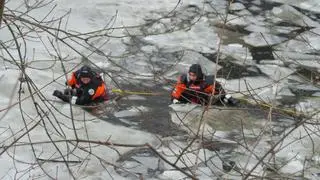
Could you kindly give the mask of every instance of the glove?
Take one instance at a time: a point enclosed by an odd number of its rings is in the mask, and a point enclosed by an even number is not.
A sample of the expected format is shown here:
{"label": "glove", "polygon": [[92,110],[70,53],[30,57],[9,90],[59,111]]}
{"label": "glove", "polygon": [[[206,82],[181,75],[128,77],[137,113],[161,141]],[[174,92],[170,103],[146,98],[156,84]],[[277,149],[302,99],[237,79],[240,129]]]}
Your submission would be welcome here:
{"label": "glove", "polygon": [[71,93],[72,90],[68,88],[66,89],[65,89],[63,94],[66,95],[72,95],[72,91]]}
{"label": "glove", "polygon": [[76,95],[76,89],[72,89],[68,88],[64,90],[64,95],[73,96],[71,95]]}
{"label": "glove", "polygon": [[69,102],[69,98],[71,98],[69,96],[65,95],[60,91],[59,90],[55,90],[53,94],[53,96],[55,96],[64,101],[65,102]]}
{"label": "glove", "polygon": [[71,100],[71,104],[76,104],[77,96],[72,96]]}
{"label": "glove", "polygon": [[57,90],[56,89],[53,93],[53,96],[60,97],[64,94],[61,92],[62,91]]}
{"label": "glove", "polygon": [[173,99],[172,103],[175,104],[179,104],[181,102],[179,100],[175,99]]}
{"label": "glove", "polygon": [[229,94],[227,94],[226,96],[225,94],[224,101],[225,102],[231,105],[237,105],[239,102],[240,101],[234,98]]}
{"label": "glove", "polygon": [[230,99],[229,97],[228,103],[235,106],[236,105],[239,103],[239,100],[232,97]]}

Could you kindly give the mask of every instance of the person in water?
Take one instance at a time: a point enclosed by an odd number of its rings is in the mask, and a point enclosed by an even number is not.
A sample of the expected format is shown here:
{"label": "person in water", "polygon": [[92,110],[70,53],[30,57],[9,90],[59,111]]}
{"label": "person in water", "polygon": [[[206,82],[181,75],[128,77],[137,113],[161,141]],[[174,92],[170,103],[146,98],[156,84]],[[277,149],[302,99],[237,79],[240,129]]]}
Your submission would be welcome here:
{"label": "person in water", "polygon": [[236,105],[238,102],[238,100],[234,98],[224,90],[221,84],[217,81],[215,81],[214,75],[209,75],[207,76],[203,74],[201,66],[198,64],[192,64],[189,69],[188,74],[183,74],[179,77],[177,82],[175,85],[171,94],[171,99],[174,104],[179,103],[195,103],[204,105],[208,104],[211,95],[215,95],[219,97],[218,99],[222,103],[227,103],[231,105]]}
{"label": "person in water", "polygon": [[71,77],[66,83],[66,85],[70,87],[66,88],[63,93],[61,91],[57,90],[54,91],[53,95],[57,97],[65,102],[71,102],[72,104],[83,105],[88,105],[92,103],[97,103],[102,102],[108,100],[107,88],[105,84],[100,75],[92,70],[89,66],[85,65],[78,70],[72,73]]}

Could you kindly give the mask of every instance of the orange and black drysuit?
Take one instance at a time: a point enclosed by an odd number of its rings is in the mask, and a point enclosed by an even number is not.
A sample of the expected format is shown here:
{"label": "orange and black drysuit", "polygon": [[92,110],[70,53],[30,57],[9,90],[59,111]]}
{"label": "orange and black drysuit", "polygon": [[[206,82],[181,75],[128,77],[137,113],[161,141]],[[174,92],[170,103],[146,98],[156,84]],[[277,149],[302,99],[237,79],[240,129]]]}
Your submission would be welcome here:
{"label": "orange and black drysuit", "polygon": [[201,78],[194,82],[190,81],[187,74],[184,74],[179,77],[177,82],[171,94],[172,99],[177,99],[179,102],[184,103],[188,103],[188,102],[200,104],[207,104],[211,95],[218,95],[221,100],[223,99],[225,95],[225,91],[224,90],[219,82],[214,82],[214,77],[213,75],[207,76],[201,76],[199,77]]}
{"label": "orange and black drysuit", "polygon": [[[87,66],[83,66],[82,68],[77,71],[73,72],[70,79],[65,83],[73,89],[67,89],[63,92],[65,93],[59,92],[54,91],[54,95],[66,102],[68,102],[71,100],[71,96],[73,96],[77,97],[75,103],[75,104],[82,105],[86,105],[92,103],[98,102],[102,102],[108,100],[108,98],[107,89],[105,84],[100,75],[96,74],[95,72],[91,70],[91,68]],[[82,77],[88,77],[92,80],[87,84],[82,83],[81,78]]]}

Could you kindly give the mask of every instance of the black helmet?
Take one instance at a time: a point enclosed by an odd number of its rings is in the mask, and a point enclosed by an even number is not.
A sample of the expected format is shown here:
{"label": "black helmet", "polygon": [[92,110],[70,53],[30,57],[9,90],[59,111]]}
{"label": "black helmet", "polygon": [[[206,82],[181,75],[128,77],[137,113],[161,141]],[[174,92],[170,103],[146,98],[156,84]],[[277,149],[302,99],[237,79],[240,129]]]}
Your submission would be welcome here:
{"label": "black helmet", "polygon": [[84,65],[84,66],[80,68],[79,73],[79,77],[82,78],[80,77],[85,77],[92,78],[93,74],[93,73],[90,67],[86,65]]}
{"label": "black helmet", "polygon": [[197,80],[199,80],[203,79],[203,73],[200,65],[198,64],[192,64],[189,69],[189,72],[195,73],[197,76]]}

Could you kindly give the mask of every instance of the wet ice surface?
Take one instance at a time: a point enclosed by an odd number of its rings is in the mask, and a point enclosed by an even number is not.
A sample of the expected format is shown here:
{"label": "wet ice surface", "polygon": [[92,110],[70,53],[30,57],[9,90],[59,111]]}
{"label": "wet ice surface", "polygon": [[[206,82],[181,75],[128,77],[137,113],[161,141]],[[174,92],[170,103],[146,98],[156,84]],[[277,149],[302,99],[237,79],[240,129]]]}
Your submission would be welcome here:
{"label": "wet ice surface", "polygon": [[[72,108],[74,121],[70,120],[70,105],[53,102],[53,109],[56,120],[51,114],[53,125],[43,123],[35,128],[30,135],[33,142],[47,141],[46,128],[53,139],[60,140],[78,138],[118,143],[139,144],[149,143],[162,155],[172,163],[176,161],[178,155],[190,142],[198,128],[203,108],[195,105],[170,105],[169,95],[172,84],[180,73],[185,73],[191,63],[200,63],[208,74],[217,73],[218,79],[230,93],[239,98],[250,96],[273,105],[279,105],[311,116],[306,126],[295,129],[279,148],[276,158],[280,160],[274,165],[285,175],[300,175],[306,164],[305,177],[311,179],[318,176],[319,152],[317,130],[319,115],[315,113],[319,108],[319,83],[315,80],[319,72],[319,28],[309,29],[320,25],[315,12],[320,10],[318,1],[288,1],[283,5],[281,0],[270,0],[240,1],[232,4],[227,24],[229,32],[221,36],[221,25],[224,20],[216,16],[216,12],[225,13],[226,2],[214,1],[204,4],[200,1],[185,1],[177,6],[176,13],[153,23],[150,19],[160,17],[176,6],[177,1],[154,1],[152,5],[147,1],[127,1],[107,2],[100,0],[89,4],[85,1],[59,1],[57,15],[72,9],[68,24],[74,31],[85,32],[107,26],[117,27],[141,24],[151,22],[143,27],[113,30],[111,34],[115,36],[130,34],[137,36],[124,38],[92,39],[89,42],[99,47],[100,53],[91,55],[90,48],[84,48],[72,41],[73,45],[99,67],[106,71],[119,82],[121,89],[137,92],[152,92],[161,94],[149,95],[126,95],[102,115],[86,111],[78,107]],[[244,107],[236,110],[220,107],[213,108],[204,114],[205,126],[200,126],[204,136],[203,143],[197,140],[176,164],[182,168],[197,165],[195,173],[199,179],[239,178],[236,168],[249,171],[259,162],[259,158],[265,153],[301,119],[295,119],[274,109],[271,117],[268,108],[263,110],[254,106]],[[77,178],[91,178],[138,179],[140,175],[147,179],[183,179],[185,175],[162,160],[148,148],[119,148],[115,151],[106,147],[79,143],[81,147],[89,149],[104,160],[116,164],[118,168],[114,168],[94,157],[81,159],[89,154],[77,149],[67,156]],[[7,178],[16,174],[15,166],[19,171],[31,167],[27,164],[36,162],[33,150],[39,159],[62,159],[51,142],[47,145],[37,144],[32,151],[30,146],[11,148],[1,156],[1,177]],[[26,119],[29,128],[40,120],[30,98],[22,103],[22,114],[18,104],[9,110],[1,110],[1,140],[7,145],[13,141],[12,132],[16,138],[23,133],[24,124],[22,120],[22,116]],[[61,89],[65,80],[63,76],[51,84],[52,79],[64,74],[60,66],[50,62],[30,62],[27,73],[46,98],[53,99],[51,94],[53,89]],[[5,61],[0,73],[0,84],[3,88],[0,92],[0,109],[18,101],[19,70],[13,65]],[[58,179],[72,179],[63,163],[44,163],[44,167],[52,177],[58,174]],[[68,71],[83,59],[61,43],[61,55],[71,60],[65,64]],[[50,59],[40,42],[33,41],[28,45],[36,50],[34,58],[32,49],[28,50],[27,58]],[[274,174],[265,170],[272,168],[267,159],[253,170],[253,175]],[[46,179],[40,169],[36,167],[30,171],[30,177]],[[57,143],[64,155],[75,144]],[[5,27],[0,34],[1,40],[6,41],[10,34]],[[29,95],[28,86],[24,82],[21,89],[23,98]],[[220,48],[221,54],[218,66],[216,60],[219,41],[223,44]],[[108,25],[117,9],[117,21]],[[107,76],[107,83],[114,88],[118,88]],[[51,71],[31,68],[45,68],[54,65]],[[24,178],[29,177],[22,171],[16,175]],[[18,143],[28,142],[28,137],[24,136]],[[42,11],[37,11],[30,15],[42,16]],[[17,5],[15,1],[10,1],[8,7]],[[12,163],[12,156],[19,162]],[[58,124],[62,125],[57,129],[53,128]],[[235,163],[235,170],[229,164]],[[12,55],[18,57],[15,50]],[[237,145],[245,143],[246,147]]]}

